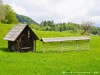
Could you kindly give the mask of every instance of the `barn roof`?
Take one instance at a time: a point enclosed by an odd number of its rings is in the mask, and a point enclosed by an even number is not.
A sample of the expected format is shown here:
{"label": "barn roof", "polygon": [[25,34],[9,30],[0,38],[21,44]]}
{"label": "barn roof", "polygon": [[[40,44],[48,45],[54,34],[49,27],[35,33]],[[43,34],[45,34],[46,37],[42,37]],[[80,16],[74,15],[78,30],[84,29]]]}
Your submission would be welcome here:
{"label": "barn roof", "polygon": [[[15,25],[10,31],[4,38],[5,40],[14,41],[15,41],[22,32],[28,25],[22,24],[20,25]],[[32,33],[34,34],[36,39],[38,39],[38,38],[34,32]]]}
{"label": "barn roof", "polygon": [[66,41],[79,40],[90,40],[92,38],[89,36],[83,36],[79,37],[80,36],[76,37],[64,37],[52,38],[42,38],[41,41],[44,42],[57,42]]}

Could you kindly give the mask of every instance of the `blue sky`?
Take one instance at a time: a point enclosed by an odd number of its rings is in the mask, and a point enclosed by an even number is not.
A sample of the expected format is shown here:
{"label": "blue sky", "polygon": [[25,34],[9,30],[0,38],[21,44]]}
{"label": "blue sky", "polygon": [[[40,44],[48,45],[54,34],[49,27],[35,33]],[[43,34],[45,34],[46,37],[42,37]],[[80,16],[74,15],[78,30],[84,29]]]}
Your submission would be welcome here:
{"label": "blue sky", "polygon": [[100,0],[3,0],[4,4],[8,4],[12,6],[12,7],[18,14],[25,15],[30,17],[39,23],[43,20],[54,20],[55,23],[64,22],[70,22],[81,23],[83,19],[84,20],[90,20],[94,22],[95,24],[99,24],[100,22]]}

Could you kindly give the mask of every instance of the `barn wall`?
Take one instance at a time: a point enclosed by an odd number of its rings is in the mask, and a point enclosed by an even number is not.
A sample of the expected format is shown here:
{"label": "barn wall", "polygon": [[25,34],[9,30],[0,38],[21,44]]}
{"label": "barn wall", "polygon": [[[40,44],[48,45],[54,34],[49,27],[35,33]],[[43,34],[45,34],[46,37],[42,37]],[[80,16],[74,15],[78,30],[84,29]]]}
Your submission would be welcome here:
{"label": "barn wall", "polygon": [[[16,41],[13,42],[12,41],[8,41],[8,49],[9,49],[9,51],[18,51],[19,52],[25,51],[25,49],[26,49],[26,51],[36,51],[36,35],[34,35],[33,31],[28,26],[23,30],[23,32],[19,35],[19,37],[16,39]],[[25,44],[22,44],[22,40]],[[28,42],[28,43],[25,43],[25,42]],[[28,47],[28,48],[25,48],[25,47]],[[24,38],[22,39],[22,38]],[[26,38],[26,39],[25,39]],[[24,40],[23,40],[24,39]],[[25,45],[25,46],[24,46]],[[30,48],[29,48],[30,47]]]}
{"label": "barn wall", "polygon": [[[30,47],[30,49],[25,51],[34,51],[33,50],[34,46],[33,48],[34,44],[33,46],[33,37],[31,31],[27,26],[17,39],[16,42],[16,50],[19,51],[23,51],[25,50],[20,49],[23,47],[21,47],[22,43],[21,45],[22,41],[21,38],[25,35],[28,37],[26,39],[30,41],[30,45],[28,42],[26,45]],[[29,31],[30,32],[30,36],[27,35],[29,35],[28,32]],[[26,40],[23,40],[24,43]],[[29,45],[28,45],[28,44],[29,44]]]}

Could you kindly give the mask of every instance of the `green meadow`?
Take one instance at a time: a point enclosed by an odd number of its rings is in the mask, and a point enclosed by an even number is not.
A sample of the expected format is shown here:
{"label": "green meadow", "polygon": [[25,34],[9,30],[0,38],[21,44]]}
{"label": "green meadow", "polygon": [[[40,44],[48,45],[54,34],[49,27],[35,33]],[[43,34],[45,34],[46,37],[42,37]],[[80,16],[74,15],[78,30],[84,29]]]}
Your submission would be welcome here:
{"label": "green meadow", "polygon": [[[71,51],[67,51],[60,53],[62,52],[49,52],[43,53],[42,48],[42,41],[41,43],[38,39],[37,44],[37,51],[35,52],[25,52],[21,53],[13,52],[8,52],[7,49],[7,41],[3,40],[4,37],[9,31],[13,26],[14,25],[0,24],[0,75],[100,75],[100,36],[95,36],[91,35],[92,38],[90,42],[90,46],[91,46],[90,50]],[[40,40],[43,37],[62,37],[67,36],[65,37],[72,36],[78,36],[81,34],[75,34],[71,33],[68,31],[61,32],[47,31],[42,31],[34,30],[33,28],[33,30],[37,35],[39,38]],[[49,49],[48,48],[54,44],[54,43],[49,43],[51,44],[48,44],[46,49],[52,51],[53,47]],[[72,47],[74,48],[74,45],[68,44],[69,48]],[[55,46],[59,47],[59,43],[55,43],[57,45]]]}

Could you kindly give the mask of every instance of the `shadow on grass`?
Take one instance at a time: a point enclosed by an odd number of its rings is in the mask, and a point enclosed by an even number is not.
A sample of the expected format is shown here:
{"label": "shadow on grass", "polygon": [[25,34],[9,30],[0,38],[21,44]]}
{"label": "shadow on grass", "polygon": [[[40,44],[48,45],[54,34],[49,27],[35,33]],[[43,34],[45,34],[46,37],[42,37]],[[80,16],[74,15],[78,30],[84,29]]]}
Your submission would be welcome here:
{"label": "shadow on grass", "polygon": [[60,52],[62,51],[44,51],[46,52],[41,51],[37,51],[34,53],[64,53],[77,52],[84,52],[82,51],[86,52],[90,50],[87,49],[85,50],[71,50]]}
{"label": "shadow on grass", "polygon": [[[40,51],[32,52],[35,53],[59,53],[72,52],[78,52],[85,51],[89,51],[87,50],[82,50],[78,51],[74,50],[71,50],[67,51],[62,51],[64,52],[58,51],[45,51],[47,52]],[[4,47],[0,48],[0,51],[7,52],[16,52],[14,51],[9,51],[8,48],[2,48]],[[21,53],[28,53],[26,52],[18,52]]]}
{"label": "shadow on grass", "polygon": [[9,52],[11,52],[7,49],[9,48],[0,48],[0,51]]}

